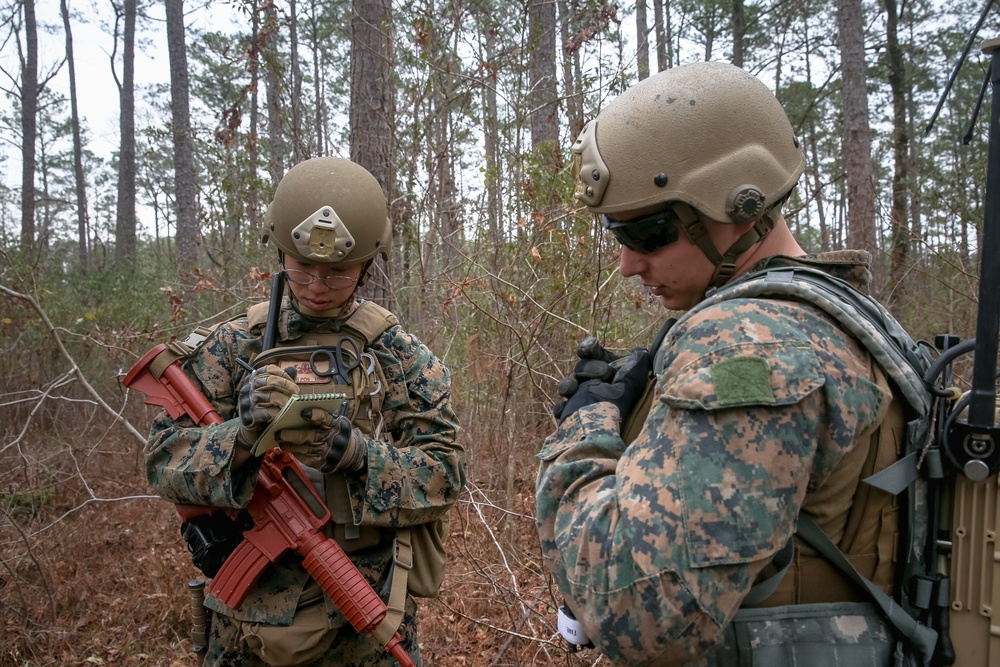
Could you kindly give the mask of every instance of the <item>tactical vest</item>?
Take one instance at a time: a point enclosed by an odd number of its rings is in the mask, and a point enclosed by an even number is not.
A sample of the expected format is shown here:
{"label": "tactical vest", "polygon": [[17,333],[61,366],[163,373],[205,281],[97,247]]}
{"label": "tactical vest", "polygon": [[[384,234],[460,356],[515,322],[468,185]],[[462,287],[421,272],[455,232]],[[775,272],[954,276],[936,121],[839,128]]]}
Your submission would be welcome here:
{"label": "tactical vest", "polygon": [[[306,333],[292,341],[279,341],[276,347],[263,352],[249,362],[256,368],[274,364],[282,368],[295,367],[295,380],[301,394],[340,393],[345,394],[348,404],[347,416],[366,438],[379,439],[382,431],[381,406],[385,395],[386,379],[381,365],[374,354],[364,351],[387,330],[399,322],[393,315],[373,302],[367,301],[361,304],[336,333]],[[325,501],[332,514],[333,536],[348,554],[377,544],[382,533],[376,527],[356,527],[346,476],[340,472],[324,475],[318,471],[324,460],[319,456],[313,458],[296,455]],[[269,304],[265,302],[251,307],[247,314],[250,331],[255,331],[265,326]],[[336,367],[338,361],[348,370],[344,378]]]}
{"label": "tactical vest", "polygon": [[[928,663],[936,642],[937,632],[913,619],[921,611],[910,583],[927,573],[917,571],[927,538],[926,483],[917,476],[917,457],[929,442],[932,398],[922,378],[931,358],[879,303],[838,278],[812,268],[797,266],[762,269],[708,292],[705,299],[681,318],[678,325],[705,309],[730,299],[769,299],[799,301],[820,308],[861,343],[871,356],[873,377],[879,386],[890,389],[895,399],[879,425],[857,445],[855,456],[863,455],[862,479],[853,498],[823,491],[841,486],[844,466],[803,503],[796,535],[765,569],[725,632],[725,638],[698,663],[724,667],[752,664],[782,665],[887,664],[900,658],[910,664]],[[636,411],[622,428],[627,443],[639,433],[655,394],[651,385]],[[823,522],[813,518],[840,514],[849,509],[848,521],[838,546],[825,535]],[[654,375],[661,376],[669,338],[655,353]],[[835,638],[846,627],[857,631],[857,636]]]}
{"label": "tactical vest", "polygon": [[[372,301],[364,301],[338,328],[336,333],[307,332],[295,340],[283,341],[250,361],[255,368],[276,364],[282,367],[294,366],[300,393],[344,393],[348,402],[347,418],[368,438],[383,439],[382,407],[387,386],[386,376],[376,355],[368,351],[371,345],[398,322],[396,316]],[[442,582],[446,558],[444,543],[450,528],[448,514],[427,524],[393,530],[394,559],[387,619],[377,632],[387,632],[389,640],[402,617],[406,591],[417,597],[437,597]],[[343,472],[324,474],[318,470],[324,461],[298,456],[299,461],[326,502],[332,516],[332,536],[349,554],[372,546],[380,541],[384,529],[356,525],[347,478]],[[269,303],[265,302],[251,307],[247,313],[250,331],[262,328],[266,322]],[[345,377],[351,382],[343,383],[344,375],[338,372],[338,363],[348,370]]]}

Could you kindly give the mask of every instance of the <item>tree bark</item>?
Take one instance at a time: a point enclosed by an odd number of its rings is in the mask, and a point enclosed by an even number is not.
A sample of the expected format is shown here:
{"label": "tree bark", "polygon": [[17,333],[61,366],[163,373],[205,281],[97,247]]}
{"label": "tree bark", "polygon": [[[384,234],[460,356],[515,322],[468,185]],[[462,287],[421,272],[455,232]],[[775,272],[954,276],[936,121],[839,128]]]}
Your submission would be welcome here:
{"label": "tree bark", "polygon": [[313,51],[314,109],[315,154],[320,155],[326,155],[328,149],[325,132],[325,126],[327,113],[325,99],[322,93],[325,82],[325,69],[321,67],[322,55],[322,47],[320,42],[316,0],[312,0],[310,4],[310,27],[309,34]]}
{"label": "tree bark", "polygon": [[432,108],[428,122],[429,127],[431,172],[429,189],[434,202],[431,225],[438,230],[440,242],[429,248],[429,253],[436,253],[442,259],[442,273],[447,280],[457,255],[456,248],[460,245],[462,234],[456,176],[456,148],[453,135],[453,126],[459,113],[454,110],[458,86],[456,73],[460,71],[460,64],[451,45],[461,29],[457,22],[447,25],[442,21],[437,21],[434,25],[428,47],[431,62],[430,95]]}
{"label": "tree bark", "polygon": [[744,61],[744,47],[746,28],[746,20],[745,9],[743,0],[733,0],[732,26],[733,30],[733,64],[742,68]]}
{"label": "tree bark", "polygon": [[868,109],[866,69],[864,48],[863,21],[861,0],[838,0],[838,27],[841,51],[841,70],[843,85],[843,151],[848,200],[847,243],[852,248],[877,251],[876,245],[873,173],[871,162],[871,134]]}
{"label": "tree bark", "polygon": [[[570,35],[574,33],[576,28],[576,18],[575,13],[570,11],[568,0],[557,0],[557,8],[559,17],[560,39],[563,48],[561,61],[562,67],[562,80],[565,97],[566,108],[565,113],[571,138],[575,139],[583,125],[582,94],[577,89],[576,79],[573,68],[578,53],[576,49],[569,50],[565,48],[570,42]],[[496,38],[493,34],[492,39],[493,53],[496,49]]]}
{"label": "tree bark", "polygon": [[649,47],[648,38],[649,32],[647,18],[647,6],[645,0],[637,0],[636,5],[636,25],[637,47],[637,60],[638,78],[640,81],[649,77]]}
{"label": "tree bark", "polygon": [[185,37],[183,0],[165,0],[171,82],[171,107],[173,130],[173,146],[177,228],[176,244],[179,268],[190,268],[196,261],[199,230],[196,206],[196,186],[193,141],[190,119],[189,88]]}
{"label": "tree bark", "polygon": [[119,88],[120,96],[120,146],[118,170],[118,190],[116,226],[116,260],[122,270],[129,271],[134,270],[136,258],[136,232],[137,225],[136,202],[136,155],[134,85],[134,53],[137,9],[136,0],[125,0],[123,4],[124,16],[122,76]]}
{"label": "tree bark", "polygon": [[[556,19],[555,4],[550,0],[531,0],[528,10],[528,27],[527,46],[529,62],[527,102],[529,106],[532,152],[539,161],[539,168],[546,173],[557,174],[562,168],[562,155],[559,138],[558,90],[556,84]],[[539,193],[533,204],[544,219],[552,216],[559,207],[563,193],[558,191],[547,183],[541,183],[545,190]]]}
{"label": "tree bark", "polygon": [[[392,69],[393,57],[391,35],[392,21],[390,0],[353,0],[351,64],[350,146],[351,159],[370,171],[380,183],[389,201],[389,218],[393,219],[393,201],[389,194],[394,192],[395,176],[393,165],[393,134],[395,123],[395,103],[392,84]],[[365,294],[391,311],[395,309],[395,300],[392,293],[392,265],[378,257],[371,268]]]}
{"label": "tree bark", "polygon": [[663,0],[654,0],[653,4],[654,12],[654,30],[656,41],[656,48],[658,71],[663,71],[669,67],[667,56],[667,40],[665,30],[663,14],[664,12],[664,4]]}
{"label": "tree bark", "polygon": [[290,43],[289,48],[292,85],[292,92],[290,102],[292,126],[291,130],[292,138],[293,163],[296,164],[310,156],[305,138],[302,131],[302,103],[301,99],[302,79],[298,54],[298,17],[296,0],[289,0],[289,33]]}
{"label": "tree bark", "polygon": [[273,186],[275,189],[285,172],[284,151],[285,142],[282,121],[281,95],[282,76],[277,47],[277,35],[279,30],[277,9],[273,0],[266,0],[262,7],[265,18],[260,34],[261,52],[264,57],[265,71],[266,102],[268,117],[269,156],[268,167]]}
{"label": "tree bark", "polygon": [[21,203],[21,243],[26,249],[32,247],[35,241],[35,188],[34,184],[36,164],[37,117],[39,92],[38,77],[38,51],[37,28],[35,13],[35,4],[33,0],[24,0],[23,4],[26,50],[21,69],[21,84],[22,180]]}
{"label": "tree bark", "polygon": [[66,57],[68,66],[73,144],[73,157],[77,220],[78,242],[78,257],[82,270],[89,269],[89,221],[85,179],[82,161],[82,144],[73,43],[71,24],[67,0],[60,0],[60,7],[66,39]]}
{"label": "tree bark", "polygon": [[501,165],[500,138],[501,134],[498,111],[497,87],[498,81],[497,44],[497,34],[498,28],[488,14],[480,18],[486,51],[486,62],[483,68],[483,127],[486,169],[485,178],[488,228],[490,237],[493,241],[493,254],[494,266],[498,265],[503,236],[501,205],[504,180],[501,176]]}
{"label": "tree bark", "polygon": [[555,53],[555,27],[556,21],[555,4],[549,0],[531,0],[528,17],[529,96],[532,146],[535,150],[541,149],[543,144],[548,143],[552,146],[558,145],[559,136],[557,91],[555,74],[556,70]]}
{"label": "tree bark", "polygon": [[[257,1],[253,0],[250,4],[251,26],[250,43],[248,47],[248,71],[250,75],[250,124],[249,133],[250,149],[255,156],[258,142],[259,128],[259,115],[258,92],[260,77],[260,50],[261,46],[260,9]],[[251,162],[256,165],[256,158]]]}
{"label": "tree bark", "polygon": [[909,135],[907,113],[906,69],[903,55],[898,38],[898,13],[896,0],[885,0],[887,36],[886,54],[888,66],[887,76],[892,96],[893,114],[893,147],[894,169],[892,182],[891,245],[890,293],[896,298],[902,298],[903,294],[899,286],[906,269],[909,257],[910,231],[908,227],[909,216],[908,184],[912,182],[909,157]]}

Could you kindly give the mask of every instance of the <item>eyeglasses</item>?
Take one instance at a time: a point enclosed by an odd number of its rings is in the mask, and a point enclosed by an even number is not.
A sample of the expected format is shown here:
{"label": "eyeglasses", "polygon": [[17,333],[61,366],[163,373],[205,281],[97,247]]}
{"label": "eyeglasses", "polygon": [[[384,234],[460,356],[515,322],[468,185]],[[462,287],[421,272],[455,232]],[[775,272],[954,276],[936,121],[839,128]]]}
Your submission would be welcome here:
{"label": "eyeglasses", "polygon": [[671,208],[645,216],[625,221],[610,220],[606,215],[601,216],[606,229],[612,232],[620,244],[633,251],[643,254],[650,254],[678,240],[681,232],[680,225],[677,214]]}
{"label": "eyeglasses", "polygon": [[328,288],[336,290],[348,289],[358,282],[358,278],[348,276],[338,275],[327,276],[323,278],[314,275],[306,271],[295,269],[283,269],[282,272],[289,281],[298,285],[309,285],[317,281],[322,281]]}

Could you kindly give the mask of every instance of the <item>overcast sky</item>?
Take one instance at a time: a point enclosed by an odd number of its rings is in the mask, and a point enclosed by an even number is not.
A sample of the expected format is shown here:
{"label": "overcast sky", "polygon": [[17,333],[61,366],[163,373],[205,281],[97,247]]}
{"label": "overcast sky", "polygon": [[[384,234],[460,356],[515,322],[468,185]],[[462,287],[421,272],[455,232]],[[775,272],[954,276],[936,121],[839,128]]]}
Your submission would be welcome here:
{"label": "overcast sky", "polygon": [[[114,16],[108,0],[69,0],[70,12],[78,14],[71,19],[79,107],[83,125],[90,132],[88,148],[100,157],[109,158],[117,149],[119,142],[119,95],[111,68],[110,55],[114,47],[112,33]],[[147,12],[148,19],[140,19],[135,58],[135,82],[137,89],[151,84],[169,82],[169,70],[163,2],[154,2]],[[39,26],[39,78],[49,74],[65,55],[65,40],[58,0],[36,0],[36,15]],[[232,6],[225,2],[214,2],[207,8],[200,3],[187,2],[186,27],[219,29],[238,18]],[[14,138],[4,135],[1,177],[8,186],[19,189],[21,182],[20,146],[10,145]],[[15,44],[10,40],[0,52],[0,61],[6,74],[0,74],[3,88],[8,90],[13,85],[8,75],[18,75],[18,58]],[[69,97],[69,75],[67,65],[63,66],[48,85]],[[137,117],[141,117],[141,95],[136,95]],[[116,72],[121,76],[120,47]],[[8,105],[5,97],[0,104]]]}

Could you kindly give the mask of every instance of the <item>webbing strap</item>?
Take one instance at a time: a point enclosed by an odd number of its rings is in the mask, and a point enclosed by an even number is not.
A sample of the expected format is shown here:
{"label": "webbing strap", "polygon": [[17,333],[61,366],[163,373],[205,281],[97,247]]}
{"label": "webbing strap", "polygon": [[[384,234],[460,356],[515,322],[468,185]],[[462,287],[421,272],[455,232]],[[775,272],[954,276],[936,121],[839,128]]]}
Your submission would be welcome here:
{"label": "webbing strap", "polygon": [[393,547],[394,556],[392,570],[390,577],[390,590],[386,614],[383,620],[374,632],[372,636],[384,646],[391,640],[401,623],[404,615],[407,590],[407,581],[409,572],[413,564],[413,554],[409,527],[396,530]]}
{"label": "webbing strap", "polygon": [[797,535],[805,541],[856,583],[866,590],[875,603],[879,606],[886,618],[909,642],[919,656],[923,666],[928,666],[933,655],[938,636],[936,631],[916,620],[876,585],[860,574],[828,536],[824,533],[810,516],[801,512],[798,521]]}
{"label": "webbing strap", "polygon": [[863,480],[864,483],[893,495],[898,495],[918,479],[918,452],[913,452],[886,467],[879,472]]}
{"label": "webbing strap", "polygon": [[752,607],[761,603],[771,596],[777,589],[787,572],[793,559],[794,551],[794,538],[790,538],[782,549],[778,551],[772,559],[772,564],[779,570],[767,579],[754,585],[742,601],[741,606],[746,607]]}

